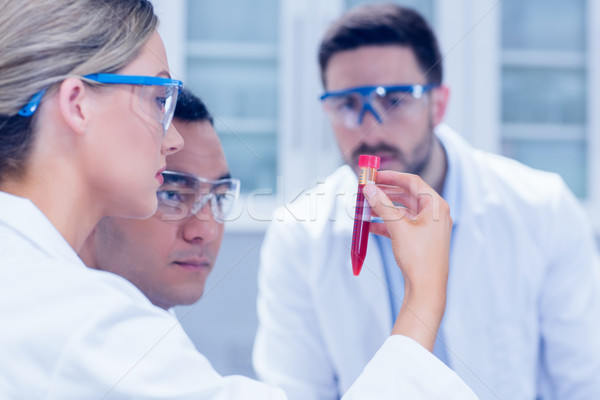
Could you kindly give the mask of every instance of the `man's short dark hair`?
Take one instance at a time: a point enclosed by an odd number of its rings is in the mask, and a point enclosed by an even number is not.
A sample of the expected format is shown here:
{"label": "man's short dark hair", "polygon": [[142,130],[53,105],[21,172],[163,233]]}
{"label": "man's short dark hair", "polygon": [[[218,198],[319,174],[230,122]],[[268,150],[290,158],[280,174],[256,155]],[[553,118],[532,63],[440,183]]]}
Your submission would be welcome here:
{"label": "man's short dark hair", "polygon": [[198,122],[207,120],[214,126],[213,118],[203,101],[188,89],[184,88],[178,97],[174,114],[174,118],[186,122]]}
{"label": "man's short dark hair", "polygon": [[441,84],[443,74],[441,60],[441,56],[436,38],[432,30],[422,16],[414,10],[397,5],[384,3],[367,5],[354,8],[343,15],[330,26],[321,43],[318,53],[322,82],[325,87],[325,71],[332,56],[339,52],[356,49],[363,46],[394,45],[406,46],[412,49],[419,65],[429,84]]}

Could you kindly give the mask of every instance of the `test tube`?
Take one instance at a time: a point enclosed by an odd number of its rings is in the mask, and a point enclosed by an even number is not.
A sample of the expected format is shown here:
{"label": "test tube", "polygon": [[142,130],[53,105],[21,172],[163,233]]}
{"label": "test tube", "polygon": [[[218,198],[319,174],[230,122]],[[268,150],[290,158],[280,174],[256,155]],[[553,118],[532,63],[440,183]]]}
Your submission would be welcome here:
{"label": "test tube", "polygon": [[353,272],[355,276],[359,275],[366,256],[369,232],[371,213],[371,209],[363,193],[364,186],[368,183],[375,183],[377,171],[380,165],[380,157],[369,155],[360,155],[358,163],[359,168],[358,181],[358,185],[351,250],[351,257]]}

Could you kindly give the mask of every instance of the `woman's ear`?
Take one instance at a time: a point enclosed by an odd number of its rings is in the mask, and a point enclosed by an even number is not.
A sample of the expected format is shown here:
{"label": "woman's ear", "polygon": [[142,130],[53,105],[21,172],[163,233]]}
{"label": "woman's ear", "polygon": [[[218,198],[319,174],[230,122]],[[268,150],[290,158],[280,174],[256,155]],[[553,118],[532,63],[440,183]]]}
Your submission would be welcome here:
{"label": "woman's ear", "polygon": [[59,104],[59,108],[65,124],[71,128],[76,134],[83,134],[89,119],[89,104],[88,99],[89,90],[79,78],[67,78],[61,83],[58,94]]}
{"label": "woman's ear", "polygon": [[433,89],[431,93],[431,105],[433,124],[434,127],[442,122],[447,108],[449,97],[450,91],[448,87],[442,84],[438,87]]}

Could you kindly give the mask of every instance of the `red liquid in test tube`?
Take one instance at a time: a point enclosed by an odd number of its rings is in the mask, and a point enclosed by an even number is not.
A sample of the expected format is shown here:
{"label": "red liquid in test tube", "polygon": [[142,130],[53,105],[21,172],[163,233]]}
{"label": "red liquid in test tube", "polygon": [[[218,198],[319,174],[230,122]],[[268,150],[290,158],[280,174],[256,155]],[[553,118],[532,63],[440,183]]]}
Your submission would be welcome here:
{"label": "red liquid in test tube", "polygon": [[364,196],[363,191],[364,186],[368,183],[374,183],[376,179],[376,174],[380,164],[380,158],[376,156],[366,155],[360,155],[358,163],[359,169],[359,180],[356,203],[353,233],[351,251],[351,257],[353,272],[355,276],[359,275],[366,256],[369,232],[371,213],[370,207]]}

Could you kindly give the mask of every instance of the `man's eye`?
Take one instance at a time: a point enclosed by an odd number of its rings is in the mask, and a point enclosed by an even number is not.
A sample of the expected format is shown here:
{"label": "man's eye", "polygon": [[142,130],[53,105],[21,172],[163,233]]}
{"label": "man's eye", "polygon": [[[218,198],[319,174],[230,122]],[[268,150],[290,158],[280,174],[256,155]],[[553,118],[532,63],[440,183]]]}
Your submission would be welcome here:
{"label": "man's eye", "polygon": [[228,193],[215,193],[215,197],[219,205],[223,205],[221,204],[226,201],[228,196]]}
{"label": "man's eye", "polygon": [[381,100],[385,105],[388,108],[395,107],[399,107],[406,103],[408,94],[403,93],[403,94],[390,95],[385,97]]}
{"label": "man's eye", "polygon": [[178,204],[182,202],[182,197],[177,191],[167,190],[162,190],[164,191],[159,191],[158,190],[157,195],[160,201],[167,205],[174,205]]}
{"label": "man's eye", "polygon": [[355,109],[359,108],[359,101],[356,97],[352,96],[350,96],[343,98],[340,102],[340,108],[345,109],[355,110]]}

